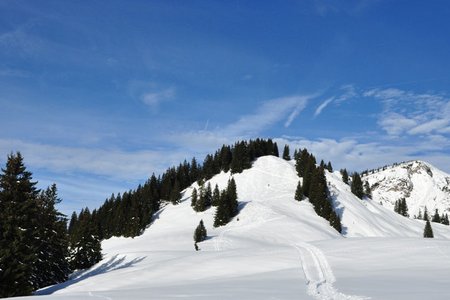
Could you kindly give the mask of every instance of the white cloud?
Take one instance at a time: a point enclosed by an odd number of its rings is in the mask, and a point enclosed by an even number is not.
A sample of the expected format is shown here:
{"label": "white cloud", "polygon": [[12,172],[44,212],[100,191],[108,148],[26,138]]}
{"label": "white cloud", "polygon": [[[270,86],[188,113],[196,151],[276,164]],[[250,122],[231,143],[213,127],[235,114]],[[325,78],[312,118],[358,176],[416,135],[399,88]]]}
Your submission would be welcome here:
{"label": "white cloud", "polygon": [[409,130],[417,125],[416,121],[399,114],[395,113],[386,113],[381,116],[379,120],[379,124],[389,135],[393,136],[397,136]]}
{"label": "white cloud", "polygon": [[330,98],[321,103],[317,108],[314,114],[314,117],[316,117],[321,114],[322,110],[328,106],[335,98],[333,97]]}
{"label": "white cloud", "polygon": [[449,101],[444,95],[433,93],[416,93],[393,88],[387,89],[376,89],[368,90],[362,94],[366,97],[371,97],[380,101],[383,105],[383,111],[379,116],[379,124],[390,136],[397,136],[403,133],[410,135],[430,135],[436,132],[443,134],[447,133],[447,128],[450,123],[450,117],[448,113],[450,108]]}
{"label": "white cloud", "polygon": [[446,128],[449,123],[450,123],[450,119],[436,119],[424,123],[417,126],[411,129],[408,133],[413,135],[420,134],[428,134],[434,131],[438,131]]}
{"label": "white cloud", "polygon": [[142,95],[141,98],[142,102],[147,105],[151,107],[155,107],[159,105],[160,103],[173,99],[175,96],[175,89],[172,87],[156,92],[149,92]]}
{"label": "white cloud", "polygon": [[[144,179],[148,178],[151,172],[159,173],[169,166],[173,165],[181,161],[185,158],[184,154],[176,151],[128,151],[116,149],[81,148],[58,146],[25,142],[19,140],[5,139],[0,139],[0,153],[7,153],[20,151],[23,155],[27,164],[28,164],[34,169],[43,169],[61,173],[72,173],[77,172],[100,176],[104,176],[121,180],[129,180]],[[0,161],[4,159],[0,157]]]}
{"label": "white cloud", "polygon": [[231,144],[239,140],[257,137],[266,129],[273,125],[285,119],[284,126],[288,127],[306,106],[309,99],[316,97],[313,95],[309,96],[294,96],[278,98],[263,102],[255,112],[241,116],[234,122],[219,128],[211,128],[209,131],[204,129],[196,131],[177,132],[168,136],[167,141],[185,149],[188,149],[196,155],[210,152],[224,144]]}
{"label": "white cloud", "polygon": [[272,125],[287,117],[286,121],[284,125],[288,127],[305,107],[311,96],[292,96],[290,97],[286,97],[270,100],[265,102],[259,107],[255,113],[242,116],[238,121],[229,125],[222,131],[224,135],[230,137],[239,137],[257,134]]}

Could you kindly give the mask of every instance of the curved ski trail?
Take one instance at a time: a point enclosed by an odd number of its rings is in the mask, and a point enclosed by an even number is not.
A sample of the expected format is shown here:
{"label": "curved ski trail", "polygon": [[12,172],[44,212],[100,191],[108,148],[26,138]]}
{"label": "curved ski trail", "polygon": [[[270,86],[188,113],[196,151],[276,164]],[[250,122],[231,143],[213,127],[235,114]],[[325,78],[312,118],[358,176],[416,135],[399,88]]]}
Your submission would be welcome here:
{"label": "curved ski trail", "polygon": [[370,298],[345,294],[338,292],[336,288],[333,287],[333,284],[336,280],[325,256],[319,249],[312,245],[307,243],[298,243],[293,245],[299,252],[303,270],[307,281],[308,289],[308,294],[320,300],[355,300],[370,299]]}

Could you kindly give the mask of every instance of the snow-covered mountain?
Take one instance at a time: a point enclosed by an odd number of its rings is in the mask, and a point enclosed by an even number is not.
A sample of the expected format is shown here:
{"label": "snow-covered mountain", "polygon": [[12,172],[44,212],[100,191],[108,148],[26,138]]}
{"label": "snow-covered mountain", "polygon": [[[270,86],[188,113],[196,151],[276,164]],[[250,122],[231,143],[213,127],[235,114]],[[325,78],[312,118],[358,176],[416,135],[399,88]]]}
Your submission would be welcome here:
{"label": "snow-covered mountain", "polygon": [[[177,205],[168,204],[156,215],[152,224],[141,236],[134,238],[112,238],[103,242],[104,259],[89,270],[77,273],[68,282],[41,290],[42,299],[179,299],[420,299],[443,299],[447,298],[450,282],[450,226],[432,223],[436,239],[422,239],[424,221],[402,217],[382,202],[398,198],[381,200],[374,188],[374,200],[360,200],[350,192],[350,187],[342,181],[339,172],[326,174],[333,205],[342,219],[343,235],[339,234],[323,219],[317,216],[308,200],[299,202],[294,200],[295,189],[299,180],[293,163],[272,156],[258,158],[252,168],[232,176],[236,180],[240,212],[228,225],[217,228],[213,227],[215,208],[196,213],[190,206],[190,195],[196,184],[185,190],[182,202]],[[200,251],[194,251],[193,232],[201,219],[208,230],[208,239],[199,244]],[[223,190],[232,174],[222,172],[210,180],[212,186],[217,184]],[[430,167],[433,176],[429,183],[445,178],[444,173]],[[373,186],[377,177],[383,178],[380,172],[367,179]],[[427,185],[429,193],[440,194],[434,190],[438,185]],[[414,185],[416,177],[427,171],[411,172]]]}
{"label": "snow-covered mountain", "polygon": [[436,208],[440,214],[450,212],[450,175],[445,173],[428,163],[416,160],[399,164],[394,166],[386,167],[369,173],[363,180],[368,181],[372,191],[372,196],[374,200],[382,204],[386,207],[393,209],[396,200],[405,198],[408,205],[410,216],[418,215],[420,210],[422,215],[426,206],[430,214],[434,214]]}

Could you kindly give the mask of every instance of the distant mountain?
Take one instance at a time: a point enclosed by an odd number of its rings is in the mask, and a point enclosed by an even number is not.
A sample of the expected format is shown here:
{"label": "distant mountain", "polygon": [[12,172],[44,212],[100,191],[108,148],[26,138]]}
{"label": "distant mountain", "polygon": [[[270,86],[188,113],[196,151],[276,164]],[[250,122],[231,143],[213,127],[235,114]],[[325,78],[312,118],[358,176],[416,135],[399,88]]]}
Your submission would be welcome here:
{"label": "distant mountain", "polygon": [[420,210],[422,215],[426,206],[428,211],[431,215],[435,213],[435,209],[438,209],[439,213],[450,213],[450,175],[423,161],[415,160],[383,168],[369,172],[369,174],[363,177],[363,181],[368,181],[372,191],[373,200],[390,209],[394,208],[395,201],[405,197],[409,210],[410,217],[418,216]]}

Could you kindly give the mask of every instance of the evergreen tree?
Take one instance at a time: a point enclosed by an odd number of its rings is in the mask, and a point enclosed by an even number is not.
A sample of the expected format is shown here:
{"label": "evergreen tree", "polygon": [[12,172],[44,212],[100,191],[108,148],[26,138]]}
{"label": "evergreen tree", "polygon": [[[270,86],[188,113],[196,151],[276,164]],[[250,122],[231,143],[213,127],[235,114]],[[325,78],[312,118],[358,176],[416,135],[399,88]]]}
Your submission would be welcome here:
{"label": "evergreen tree", "polygon": [[424,230],[424,232],[423,237],[426,238],[432,238],[434,237],[432,228],[429,220],[427,220],[426,223]]}
{"label": "evergreen tree", "polygon": [[420,209],[419,210],[418,214],[417,219],[423,219],[422,213]]}
{"label": "evergreen tree", "polygon": [[54,184],[40,194],[38,198],[39,210],[39,242],[37,250],[37,260],[34,266],[36,279],[35,289],[50,285],[66,281],[70,272],[69,264],[67,260],[68,252],[67,218],[56,210],[55,205],[62,201],[58,197],[56,185]]}
{"label": "evergreen tree", "polygon": [[303,199],[303,189],[300,181],[299,181],[297,186],[294,199],[298,201],[304,200]]}
{"label": "evergreen tree", "polygon": [[236,183],[235,184],[234,178],[231,178],[226,189],[221,192],[218,205],[216,211],[214,222],[214,227],[218,227],[227,224],[231,218],[237,215],[238,211],[238,207]]}
{"label": "evergreen tree", "polygon": [[426,205],[424,209],[423,220],[428,221],[429,219],[428,211]]}
{"label": "evergreen tree", "polygon": [[330,214],[329,220],[329,224],[340,233],[342,233],[342,227],[340,218],[333,210]]}
{"label": "evergreen tree", "polygon": [[369,182],[367,181],[365,181],[364,184],[364,193],[366,197],[371,198],[372,198],[372,194]]}
{"label": "evergreen tree", "polygon": [[409,217],[408,208],[407,203],[405,198],[402,198],[401,201],[400,206],[401,212],[400,212],[402,216]]}
{"label": "evergreen tree", "polygon": [[218,206],[220,198],[220,192],[217,184],[216,184],[214,189],[213,191],[212,202],[212,206]]}
{"label": "evergreen tree", "polygon": [[435,209],[435,214],[433,216],[431,221],[433,221],[431,222],[441,223],[441,219],[439,214],[438,209]]}
{"label": "evergreen tree", "polygon": [[329,161],[326,167],[326,168],[331,174],[333,171],[333,169],[330,161]]}
{"label": "evergreen tree", "polygon": [[38,226],[38,212],[37,199],[39,191],[35,187],[36,183],[32,181],[32,176],[31,172],[27,171],[23,163],[23,158],[19,152],[8,156],[6,166],[2,171],[0,178],[0,297],[6,297],[30,295],[36,286],[37,279],[35,272],[35,268],[37,260],[37,252],[39,241]]}
{"label": "evergreen tree", "polygon": [[198,196],[197,189],[195,188],[194,187],[192,192],[191,199],[191,208],[192,206],[195,210],[196,204],[197,206]]}
{"label": "evergreen tree", "polygon": [[85,269],[91,267],[102,259],[101,248],[101,243],[95,228],[92,224],[91,219],[91,214],[88,207],[80,212],[79,218],[79,223],[74,234],[71,236],[70,245],[70,265],[73,270],[78,269]]}
{"label": "evergreen tree", "polygon": [[203,222],[203,220],[201,220],[199,224],[195,230],[194,235],[194,239],[195,243],[197,243],[201,242],[205,240],[207,236],[207,232]]}
{"label": "evergreen tree", "polygon": [[291,160],[290,154],[290,150],[288,145],[287,144],[284,146],[283,153],[283,159],[287,160],[287,161]]}
{"label": "evergreen tree", "polygon": [[400,201],[398,200],[396,200],[394,204],[394,212],[395,212],[399,214],[401,214],[400,205]]}
{"label": "evergreen tree", "polygon": [[169,201],[173,203],[174,204],[178,204],[181,199],[181,191],[179,183],[176,179],[175,182],[170,192],[170,194]]}
{"label": "evergreen tree", "polygon": [[207,207],[207,202],[205,190],[203,183],[202,181],[201,184],[199,188],[199,197],[194,208],[195,211],[200,212],[205,211]]}
{"label": "evergreen tree", "polygon": [[349,183],[349,177],[348,173],[346,169],[342,169],[344,170],[341,170],[342,177],[342,181],[347,184]]}
{"label": "evergreen tree", "polygon": [[363,187],[362,182],[360,175],[356,172],[354,172],[352,177],[351,192],[359,198],[362,199],[364,195]]}
{"label": "evergreen tree", "polygon": [[228,200],[228,204],[230,217],[231,218],[237,215],[238,211],[238,204],[237,197],[238,199],[236,183],[233,177],[229,180],[226,192]]}
{"label": "evergreen tree", "polygon": [[441,224],[448,225],[450,225],[449,218],[448,219],[448,214],[442,214],[441,219]]}

